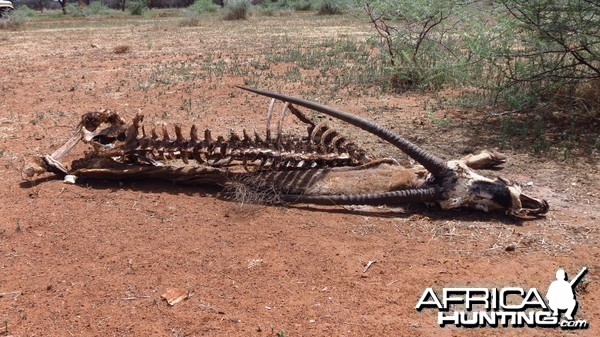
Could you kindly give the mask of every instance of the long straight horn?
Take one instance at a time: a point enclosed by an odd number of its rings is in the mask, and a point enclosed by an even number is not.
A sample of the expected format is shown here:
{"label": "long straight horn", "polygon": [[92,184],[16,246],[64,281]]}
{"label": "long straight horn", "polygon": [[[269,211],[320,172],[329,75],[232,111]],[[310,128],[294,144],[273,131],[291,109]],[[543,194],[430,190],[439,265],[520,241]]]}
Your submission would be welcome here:
{"label": "long straight horn", "polygon": [[307,100],[286,95],[244,86],[237,86],[240,88],[261,95],[277,99],[302,106],[328,115],[344,121],[379,137],[395,146],[422,165],[436,178],[442,178],[449,170],[444,160],[427,152],[416,145],[381,126],[373,122],[346,112],[329,107]]}
{"label": "long straight horn", "polygon": [[292,195],[286,194],[281,196],[282,201],[290,203],[305,203],[325,205],[355,205],[359,204],[366,205],[382,205],[415,203],[434,202],[440,199],[440,194],[438,190],[433,188],[418,189],[400,190],[396,191],[371,194],[333,195]]}

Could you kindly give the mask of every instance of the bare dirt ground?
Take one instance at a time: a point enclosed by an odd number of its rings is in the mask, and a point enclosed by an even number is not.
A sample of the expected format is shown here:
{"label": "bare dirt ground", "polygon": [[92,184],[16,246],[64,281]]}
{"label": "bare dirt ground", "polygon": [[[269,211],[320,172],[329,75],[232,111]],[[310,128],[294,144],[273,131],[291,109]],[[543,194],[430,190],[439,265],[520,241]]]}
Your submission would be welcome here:
{"label": "bare dirt ground", "polygon": [[[179,27],[176,18],[36,21],[17,32],[0,31],[0,171],[0,335],[27,336],[275,336],[371,336],[394,335],[417,336],[502,335],[537,336],[600,335],[599,155],[581,145],[565,160],[552,154],[552,143],[540,155],[517,139],[503,139],[499,122],[482,111],[434,111],[425,108],[432,95],[387,93],[335,80],[318,67],[298,66],[299,60],[283,59],[292,49],[320,51],[345,40],[363,44],[372,34],[366,23],[352,16],[320,17],[308,14],[285,17],[255,17],[243,22],[225,22],[211,15],[197,27]],[[19,172],[24,162],[36,154],[50,153],[67,139],[83,113],[105,107],[130,117],[141,110],[151,122],[209,125],[215,133],[254,127],[262,131],[267,100],[238,90],[233,86],[245,83],[309,98],[373,119],[447,159],[468,152],[499,147],[500,139],[509,143],[501,150],[511,158],[502,172],[491,172],[528,184],[527,192],[548,200],[552,209],[545,218],[521,222],[502,214],[486,214],[469,211],[446,212],[424,207],[393,208],[283,207],[244,205],[215,198],[212,190],[152,182],[87,182],[71,186],[53,178],[33,182],[24,180]],[[591,328],[581,331],[527,328],[471,329],[436,326],[437,310],[415,311],[416,302],[426,287],[536,287],[544,294],[558,268],[565,268],[571,277],[584,266],[590,270],[578,290],[578,319],[588,320]],[[403,156],[361,132],[351,131],[360,143],[380,155]],[[171,287],[190,295],[187,299],[171,307],[160,297]],[[597,120],[590,120],[586,132],[598,130]],[[71,160],[82,154],[86,147],[80,144]],[[293,132],[298,126],[291,121],[286,130]],[[365,272],[366,262],[376,262]]]}

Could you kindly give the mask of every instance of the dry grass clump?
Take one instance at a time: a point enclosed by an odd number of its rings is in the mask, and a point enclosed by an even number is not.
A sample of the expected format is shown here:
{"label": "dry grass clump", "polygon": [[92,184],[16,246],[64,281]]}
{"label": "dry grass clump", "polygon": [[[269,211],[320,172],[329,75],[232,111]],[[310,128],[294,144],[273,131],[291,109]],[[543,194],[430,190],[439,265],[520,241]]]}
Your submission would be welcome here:
{"label": "dry grass clump", "polygon": [[124,54],[129,52],[131,48],[127,45],[119,45],[115,47],[114,46],[113,52],[116,54]]}
{"label": "dry grass clump", "polygon": [[179,21],[179,26],[182,27],[196,27],[201,25],[201,21],[199,15],[195,13],[191,13],[191,14],[183,18]]}
{"label": "dry grass clump", "polygon": [[257,180],[255,177],[247,176],[249,177],[239,178],[230,181],[220,195],[220,197],[238,202],[240,205],[255,204],[263,204],[273,205],[282,204],[281,192],[269,182]]}
{"label": "dry grass clump", "polygon": [[227,11],[224,16],[224,20],[243,20],[247,19],[249,12],[251,4],[249,0],[232,0],[227,3],[226,9]]}
{"label": "dry grass clump", "polygon": [[320,5],[318,9],[318,14],[321,15],[338,15],[343,14],[344,8],[343,10],[343,6],[341,2],[336,0],[323,0]]}

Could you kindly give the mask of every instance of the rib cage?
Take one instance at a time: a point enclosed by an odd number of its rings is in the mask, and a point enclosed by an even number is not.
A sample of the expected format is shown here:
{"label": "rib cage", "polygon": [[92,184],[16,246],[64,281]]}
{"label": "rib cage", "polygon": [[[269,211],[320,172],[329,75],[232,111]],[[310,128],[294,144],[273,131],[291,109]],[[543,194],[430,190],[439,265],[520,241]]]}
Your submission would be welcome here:
{"label": "rib cage", "polygon": [[[88,156],[110,157],[119,163],[142,164],[159,166],[166,165],[173,165],[173,161],[180,160],[183,165],[205,165],[213,167],[229,167],[239,165],[247,172],[289,170],[362,165],[370,160],[364,151],[351,141],[324,123],[316,124],[291,105],[286,105],[279,120],[276,137],[272,137],[269,126],[270,118],[268,118],[266,135],[263,139],[255,130],[251,136],[244,128],[241,136],[233,131],[226,137],[220,136],[214,139],[210,130],[206,128],[202,138],[198,134],[198,128],[194,125],[189,130],[189,136],[185,137],[180,125],[174,125],[175,138],[170,134],[167,127],[163,126],[160,134],[153,128],[149,135],[144,128],[142,115],[137,115],[129,127],[123,121],[115,112],[95,113],[87,113],[82,120],[83,127],[94,130],[103,120],[113,124],[111,131],[101,133],[90,140],[96,151]],[[281,126],[285,109],[288,109],[304,123],[308,125],[306,137],[283,135]],[[74,169],[86,167],[85,161],[74,164]]]}

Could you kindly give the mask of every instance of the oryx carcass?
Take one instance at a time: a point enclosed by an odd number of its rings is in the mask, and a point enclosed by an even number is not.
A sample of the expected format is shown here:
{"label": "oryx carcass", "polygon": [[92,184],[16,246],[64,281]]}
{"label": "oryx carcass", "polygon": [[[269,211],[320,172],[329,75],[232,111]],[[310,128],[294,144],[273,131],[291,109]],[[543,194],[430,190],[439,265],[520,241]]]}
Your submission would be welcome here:
{"label": "oryx carcass", "polygon": [[[445,161],[372,121],[310,101],[281,94],[247,87],[239,88],[272,98],[267,115],[267,132],[262,138],[258,133],[249,134],[245,129],[241,136],[233,132],[227,136],[214,138],[208,128],[200,137],[194,125],[186,136],[179,125],[174,126],[175,136],[171,135],[166,127],[159,131],[146,132],[142,115],[137,115],[129,125],[117,113],[109,111],[90,112],[83,116],[76,133],[67,143],[50,155],[41,156],[23,169],[28,178],[46,171],[70,177],[105,179],[161,179],[190,184],[215,184],[225,187],[224,195],[241,188],[263,197],[261,201],[281,203],[297,203],[341,205],[389,205],[413,203],[437,203],[442,209],[469,208],[485,211],[502,210],[517,216],[535,216],[544,214],[549,210],[546,200],[533,198],[523,193],[519,185],[502,178],[488,178],[477,173],[475,169],[496,167],[506,161],[504,155],[487,151],[455,160]],[[299,110],[298,106],[331,116],[371,133],[403,151],[418,164],[411,167],[402,167],[394,158],[374,158],[347,137],[323,123],[315,123]],[[282,120],[287,110],[307,125],[307,134],[301,137],[284,134],[282,130]],[[80,141],[90,144],[93,149],[82,158],[74,161],[68,169],[59,160]],[[275,99],[284,102],[274,136],[270,127]]]}

